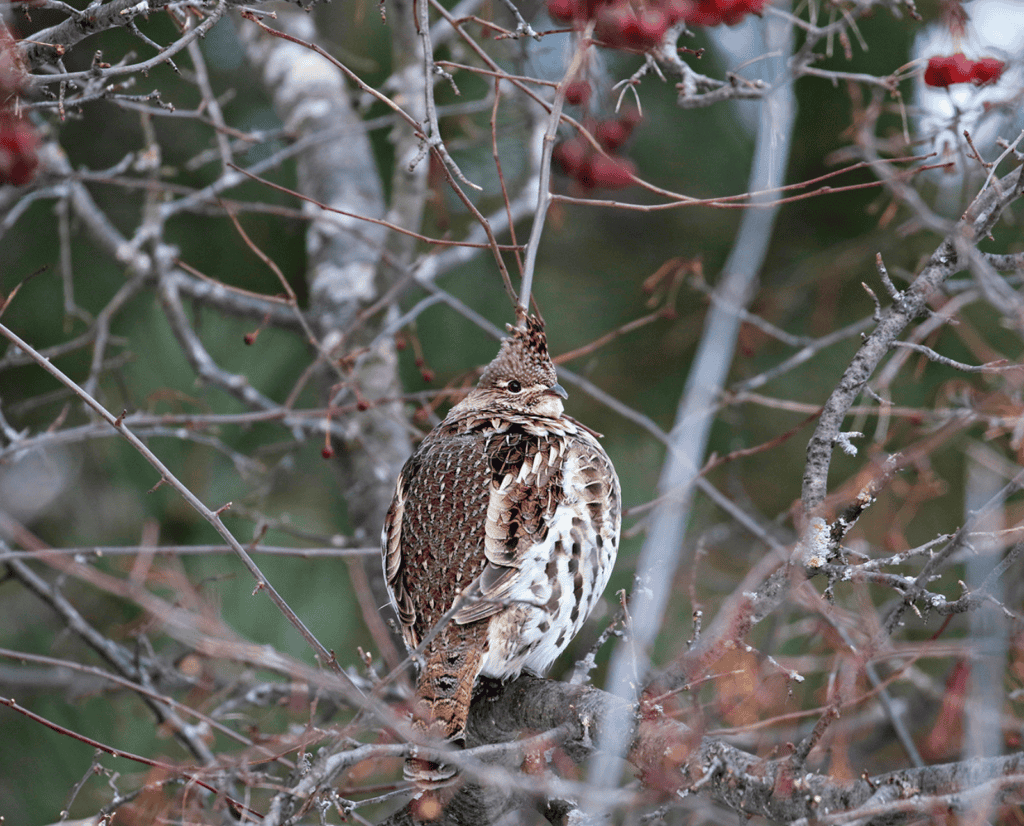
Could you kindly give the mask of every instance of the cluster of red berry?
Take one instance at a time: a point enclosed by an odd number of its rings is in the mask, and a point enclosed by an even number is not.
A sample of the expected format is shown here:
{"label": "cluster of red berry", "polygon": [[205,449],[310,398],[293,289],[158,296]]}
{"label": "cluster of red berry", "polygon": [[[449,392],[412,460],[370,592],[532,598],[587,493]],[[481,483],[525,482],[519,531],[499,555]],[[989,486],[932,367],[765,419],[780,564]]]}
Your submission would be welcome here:
{"label": "cluster of red berry", "polygon": [[17,115],[12,108],[23,83],[25,72],[17,51],[15,38],[0,20],[0,185],[11,184],[18,186],[28,183],[35,174],[38,164],[37,150],[40,139],[29,121]]}
{"label": "cluster of red berry", "polygon": [[679,22],[695,26],[734,25],[749,13],[760,14],[767,0],[638,0],[547,0],[547,9],[553,19],[581,27],[591,20],[595,21],[594,38],[606,46],[645,51],[657,45],[671,26]]}
{"label": "cluster of red berry", "polygon": [[578,136],[562,142],[554,147],[553,158],[567,176],[571,177],[585,189],[589,190],[594,188],[619,189],[632,185],[636,179],[636,167],[630,159],[613,155],[628,139],[639,120],[639,115],[634,111],[614,120],[601,121],[591,125],[590,130],[607,154],[599,153],[584,137]]}
{"label": "cluster of red berry", "polygon": [[1004,62],[994,58],[987,58],[977,61],[970,60],[962,52],[948,56],[934,56],[929,59],[924,75],[924,81],[927,85],[935,87],[946,87],[956,84],[972,82],[981,85],[998,80],[1003,72],[1005,66]]}
{"label": "cluster of red berry", "polygon": [[[734,25],[750,14],[761,14],[767,0],[545,0],[551,18],[581,28],[593,21],[595,41],[605,46],[641,51],[652,49],[660,43],[670,27],[681,22],[688,26]],[[617,151],[628,139],[639,119],[635,112],[617,119],[591,123],[587,126],[605,152],[597,151],[589,141],[577,136],[554,146],[553,159],[563,172],[585,189],[621,189],[636,183],[636,167],[630,159],[616,155]],[[564,93],[566,104],[586,106],[592,94],[591,85],[584,79],[577,79],[565,85]]]}
{"label": "cluster of red berry", "polygon": [[697,0],[691,4],[692,8],[684,19],[688,26],[697,26],[710,27],[722,24],[733,26],[741,22],[743,18],[749,14],[761,15],[766,0]]}

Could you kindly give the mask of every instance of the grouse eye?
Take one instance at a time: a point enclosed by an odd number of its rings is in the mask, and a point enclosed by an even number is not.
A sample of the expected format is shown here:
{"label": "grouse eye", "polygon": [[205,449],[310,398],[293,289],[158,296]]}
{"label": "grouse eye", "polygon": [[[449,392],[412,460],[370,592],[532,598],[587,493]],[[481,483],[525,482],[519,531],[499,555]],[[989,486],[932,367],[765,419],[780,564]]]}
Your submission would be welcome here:
{"label": "grouse eye", "polygon": [[518,393],[522,390],[522,386],[518,380],[510,380],[506,386],[507,390],[512,393]]}

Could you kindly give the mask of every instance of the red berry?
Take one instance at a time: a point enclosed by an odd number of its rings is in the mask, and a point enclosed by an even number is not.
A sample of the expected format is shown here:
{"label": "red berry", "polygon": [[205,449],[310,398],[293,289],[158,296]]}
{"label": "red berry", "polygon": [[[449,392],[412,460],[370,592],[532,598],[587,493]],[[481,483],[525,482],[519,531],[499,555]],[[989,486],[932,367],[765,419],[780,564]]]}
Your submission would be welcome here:
{"label": "red berry", "polygon": [[622,158],[612,158],[601,155],[595,155],[591,164],[590,179],[595,187],[611,189],[625,188],[635,183],[635,166],[631,160]]}
{"label": "red berry", "polygon": [[631,14],[621,23],[619,31],[619,36],[623,45],[640,50],[646,48],[647,44],[647,39],[641,27],[640,21],[636,16]]}
{"label": "red berry", "polygon": [[688,25],[701,26],[715,26],[724,23],[731,26],[737,24],[747,15],[751,13],[761,15],[766,0],[697,0],[696,5],[687,12],[682,17]]}
{"label": "red berry", "polygon": [[733,15],[734,19],[725,21],[727,25],[734,25],[739,22],[742,18],[748,14],[753,14],[759,16],[763,13],[763,10],[766,0],[739,0],[734,4],[733,11]]}
{"label": "red berry", "polygon": [[[991,64],[986,65],[978,75],[978,67],[982,64],[972,62],[961,53],[949,56],[934,56],[930,58],[924,74],[924,84],[936,87],[947,87],[954,84],[965,83],[975,79],[982,83],[991,78],[987,76],[991,69]],[[1001,65],[1000,61],[991,61]]]}
{"label": "red berry", "polygon": [[592,172],[592,157],[588,155],[580,164],[574,172],[573,176],[578,183],[584,188],[588,190],[593,189],[596,185],[593,179]]}
{"label": "red berry", "polygon": [[631,132],[642,120],[642,116],[638,109],[634,108],[626,108],[622,113],[619,120],[628,127]]}
{"label": "red berry", "polygon": [[660,42],[671,22],[665,12],[656,8],[647,8],[638,14],[627,4],[605,7],[598,13],[595,34],[605,45],[613,47],[623,47],[644,51],[654,47]]}
{"label": "red berry", "polygon": [[35,174],[38,164],[37,146],[39,142],[37,134],[30,123],[9,113],[0,113],[0,184],[24,185],[31,181]]}
{"label": "red berry", "polygon": [[691,0],[670,0],[662,5],[669,19],[670,25],[686,19],[693,10],[694,4]]}
{"label": "red berry", "polygon": [[565,23],[572,22],[576,16],[577,8],[577,4],[572,0],[547,0],[547,9],[549,14],[554,20]]}
{"label": "red berry", "polygon": [[606,6],[598,11],[594,32],[596,38],[606,46],[619,47],[627,45],[626,32],[635,26],[635,19],[630,9],[625,6],[619,5],[617,6]]}
{"label": "red berry", "polygon": [[247,346],[252,346],[256,342],[258,334],[258,330],[257,332],[251,332],[244,334],[243,338],[244,342]]}
{"label": "red berry", "polygon": [[748,10],[745,3],[741,2],[730,2],[727,0],[722,0],[719,4],[719,11],[722,21],[727,25],[736,25],[747,14]]}
{"label": "red berry", "polygon": [[925,84],[934,87],[943,87],[948,86],[950,82],[947,67],[947,58],[942,56],[934,56],[929,59],[923,78]]}
{"label": "red berry", "polygon": [[595,138],[606,150],[613,151],[617,149],[625,143],[630,135],[632,128],[628,123],[621,120],[599,122],[594,131]]}
{"label": "red berry", "polygon": [[698,0],[697,5],[689,10],[683,18],[688,26],[703,26],[710,27],[718,25],[722,22],[722,16],[717,6],[709,3],[704,0]]}
{"label": "red berry", "polygon": [[576,177],[587,156],[589,147],[581,138],[574,138],[556,145],[553,150],[553,160],[558,163],[564,173],[569,176]]}
{"label": "red berry", "polygon": [[595,17],[600,7],[607,4],[608,0],[547,0],[546,6],[549,14],[554,20],[566,23],[582,23]]}
{"label": "red berry", "polygon": [[974,64],[962,53],[957,53],[950,58],[950,71],[951,83],[960,83],[969,82],[972,78]]}
{"label": "red berry", "polygon": [[329,445],[325,445],[321,452],[321,456],[326,460],[331,459],[334,454],[333,448]]}
{"label": "red berry", "polygon": [[654,47],[660,43],[670,25],[670,19],[661,9],[648,9],[639,14],[639,26],[642,36],[650,43],[650,47]]}
{"label": "red berry", "polygon": [[996,81],[999,79],[1004,70],[1005,66],[1004,62],[994,58],[985,58],[974,63],[972,69],[971,80],[980,85]]}
{"label": "red berry", "polygon": [[589,82],[580,80],[568,83],[565,88],[565,101],[571,105],[585,105],[589,100],[591,93],[591,88]]}

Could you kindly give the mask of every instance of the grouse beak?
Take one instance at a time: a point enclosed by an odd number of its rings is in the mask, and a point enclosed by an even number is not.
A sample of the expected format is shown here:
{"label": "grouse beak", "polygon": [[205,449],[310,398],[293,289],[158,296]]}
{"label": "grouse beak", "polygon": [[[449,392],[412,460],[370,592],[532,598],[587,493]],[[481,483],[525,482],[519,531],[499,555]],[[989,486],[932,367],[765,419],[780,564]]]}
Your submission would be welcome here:
{"label": "grouse beak", "polygon": [[557,382],[549,387],[547,391],[548,394],[559,396],[563,399],[567,399],[568,395],[567,391]]}

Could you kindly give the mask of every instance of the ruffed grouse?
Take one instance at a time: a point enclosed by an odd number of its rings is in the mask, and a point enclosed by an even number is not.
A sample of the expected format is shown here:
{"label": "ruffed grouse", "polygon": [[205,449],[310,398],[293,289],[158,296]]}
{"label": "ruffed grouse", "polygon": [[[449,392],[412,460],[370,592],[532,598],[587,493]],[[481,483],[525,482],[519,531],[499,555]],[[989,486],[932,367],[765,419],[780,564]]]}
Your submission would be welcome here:
{"label": "ruffed grouse", "polygon": [[[515,677],[523,670],[544,673],[580,629],[605,588],[617,554],[621,516],[619,481],[609,458],[591,432],[563,413],[564,392],[549,354],[542,322],[530,316],[521,327],[513,328],[474,389],[427,435],[402,470],[382,534],[384,573],[406,645],[411,651],[423,645],[413,723],[417,728],[462,744],[474,684],[479,675],[502,679]],[[406,776],[425,785],[441,785],[456,774],[454,768],[411,758],[406,764]]]}

